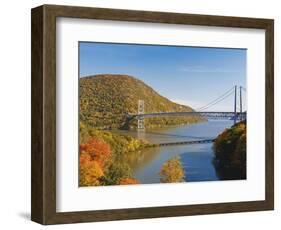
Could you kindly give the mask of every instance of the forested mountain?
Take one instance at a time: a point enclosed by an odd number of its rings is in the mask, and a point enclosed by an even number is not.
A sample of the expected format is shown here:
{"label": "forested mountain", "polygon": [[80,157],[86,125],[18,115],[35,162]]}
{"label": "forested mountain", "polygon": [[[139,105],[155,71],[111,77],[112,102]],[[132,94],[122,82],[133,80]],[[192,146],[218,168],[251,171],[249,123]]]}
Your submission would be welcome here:
{"label": "forested mountain", "polygon": [[[108,74],[101,74],[99,75],[90,76],[80,78],[80,120],[85,126],[100,129],[113,129],[128,128],[132,129],[136,128],[136,122],[135,120],[128,123],[128,119],[126,117],[126,113],[137,113],[138,107],[138,100],[144,100],[145,104],[145,113],[154,112],[167,112],[194,111],[191,107],[175,103],[157,93],[157,92],[143,82],[134,77],[126,75]],[[145,120],[145,124],[146,128],[170,126],[196,122],[202,119],[198,117],[162,117],[160,118],[150,118]]]}

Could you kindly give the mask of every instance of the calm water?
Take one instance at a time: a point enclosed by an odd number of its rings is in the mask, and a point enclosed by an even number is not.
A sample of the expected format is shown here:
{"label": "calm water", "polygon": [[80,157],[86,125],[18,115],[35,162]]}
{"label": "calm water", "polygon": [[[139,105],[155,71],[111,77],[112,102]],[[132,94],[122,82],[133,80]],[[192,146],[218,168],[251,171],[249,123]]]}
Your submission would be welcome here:
{"label": "calm water", "polygon": [[[212,161],[214,154],[212,148],[212,143],[203,143],[205,144],[182,145],[159,147],[146,149],[132,154],[124,159],[131,167],[133,171],[134,177],[141,181],[141,183],[159,183],[160,179],[159,174],[161,167],[165,161],[175,156],[179,156],[185,171],[185,177],[187,182],[194,181],[208,181],[219,180],[216,174]],[[145,139],[153,143],[177,142],[182,141],[204,139],[210,139],[214,138],[226,128],[230,127],[234,122],[230,120],[209,120],[211,121],[201,123],[177,127],[148,130],[144,132],[128,131],[119,131],[122,133],[133,136],[138,138]]]}

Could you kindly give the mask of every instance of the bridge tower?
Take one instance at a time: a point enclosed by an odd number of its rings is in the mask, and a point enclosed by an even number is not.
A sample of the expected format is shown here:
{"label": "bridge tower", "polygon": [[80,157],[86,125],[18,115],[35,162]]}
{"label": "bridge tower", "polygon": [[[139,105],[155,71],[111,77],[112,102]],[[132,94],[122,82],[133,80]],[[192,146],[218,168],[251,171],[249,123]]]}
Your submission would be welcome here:
{"label": "bridge tower", "polygon": [[244,119],[242,115],[242,86],[240,86],[239,89],[240,93],[239,91],[240,96],[239,94],[240,98],[240,116],[239,117],[241,122],[243,119]]}
{"label": "bridge tower", "polygon": [[[138,126],[138,130],[144,130],[145,128],[144,117],[142,116],[138,116],[137,120]],[[138,115],[143,114],[144,114],[145,110],[144,105],[144,100],[138,100]]]}
{"label": "bridge tower", "polygon": [[236,124],[237,116],[237,99],[236,101],[237,97],[237,85],[235,85],[234,94],[234,114],[233,121],[234,119],[234,124]]}

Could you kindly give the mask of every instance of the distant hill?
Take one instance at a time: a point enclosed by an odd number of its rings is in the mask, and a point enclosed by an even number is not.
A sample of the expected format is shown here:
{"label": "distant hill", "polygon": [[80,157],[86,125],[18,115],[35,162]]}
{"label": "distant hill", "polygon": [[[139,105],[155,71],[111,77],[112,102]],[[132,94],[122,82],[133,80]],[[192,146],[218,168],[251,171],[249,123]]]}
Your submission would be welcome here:
{"label": "distant hill", "polygon": [[[138,100],[145,100],[145,112],[167,112],[194,111],[191,107],[175,103],[157,93],[157,92],[143,82],[134,77],[126,75],[108,74],[100,74],[102,75],[97,75],[80,78],[80,120],[84,125],[101,129],[131,128],[132,129],[136,128],[136,120],[128,123],[125,114],[128,113],[137,113],[138,107]],[[202,119],[199,117],[163,117],[159,118],[153,118],[145,119],[145,128],[160,127],[183,124],[197,122]]]}

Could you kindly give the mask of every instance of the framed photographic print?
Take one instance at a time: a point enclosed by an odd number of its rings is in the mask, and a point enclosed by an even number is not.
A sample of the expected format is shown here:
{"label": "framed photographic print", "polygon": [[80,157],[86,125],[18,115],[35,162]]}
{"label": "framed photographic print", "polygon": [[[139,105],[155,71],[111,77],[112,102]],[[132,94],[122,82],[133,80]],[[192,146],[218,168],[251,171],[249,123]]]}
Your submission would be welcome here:
{"label": "framed photographic print", "polygon": [[32,206],[32,220],[42,224],[51,224],[147,218],[265,210],[272,210],[274,206],[274,144],[273,19],[263,19],[139,11],[51,5],[43,5],[32,10]]}

